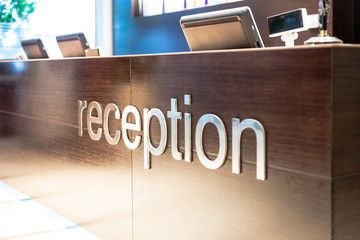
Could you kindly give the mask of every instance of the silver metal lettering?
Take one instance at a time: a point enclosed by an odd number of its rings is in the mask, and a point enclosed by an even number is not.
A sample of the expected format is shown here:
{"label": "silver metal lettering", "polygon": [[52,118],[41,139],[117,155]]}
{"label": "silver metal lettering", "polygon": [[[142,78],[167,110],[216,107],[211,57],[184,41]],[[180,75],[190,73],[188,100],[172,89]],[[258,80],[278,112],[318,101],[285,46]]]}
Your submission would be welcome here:
{"label": "silver metal lettering", "polygon": [[[88,104],[86,100],[78,100],[78,135],[83,137],[83,112],[87,108],[86,120],[88,133],[91,139],[95,141],[100,140],[104,129],[104,135],[107,142],[112,145],[118,144],[122,135],[125,145],[130,149],[135,149],[140,146],[142,137],[136,134],[132,139],[129,131],[142,131],[140,112],[135,106],[129,105],[125,107],[121,121],[121,130],[115,130],[115,134],[111,134],[109,128],[109,120],[110,112],[113,112],[115,119],[119,120],[121,117],[121,112],[116,104],[110,103],[105,107],[103,116],[101,105],[97,102],[93,101]],[[201,163],[208,169],[217,169],[223,166],[226,160],[228,146],[226,129],[221,119],[217,116],[213,114],[205,114],[198,120],[195,131],[195,144],[197,155]],[[246,119],[240,122],[239,118],[232,118],[232,172],[239,175],[241,171],[241,140],[243,131],[247,129],[254,130],[256,137],[256,178],[260,180],[266,180],[266,137],[265,130],[261,123],[254,119]],[[144,169],[151,169],[151,155],[158,156],[164,153],[167,146],[167,126],[166,119],[162,111],[157,108],[148,109],[144,107],[143,114],[143,120],[144,130],[143,134],[144,144]],[[182,119],[182,112],[178,112],[177,107],[177,99],[171,98],[171,110],[167,112],[167,118],[171,118],[171,146],[172,156],[177,160],[182,160],[183,155],[178,148],[178,119]],[[209,159],[204,150],[204,141],[203,141],[205,125],[210,123],[216,127],[219,138],[219,151],[215,160]],[[192,115],[189,113],[184,113],[184,131],[185,148],[184,157],[186,162],[192,162]],[[151,142],[150,133],[151,118],[156,116],[160,125],[160,141],[157,147]],[[191,95],[184,95],[184,105],[191,105]],[[130,112],[134,117],[134,122],[128,120]],[[96,124],[99,125],[96,130]]]}
{"label": "silver metal lettering", "polygon": [[111,135],[109,131],[109,115],[111,111],[114,111],[115,117],[115,119],[120,119],[120,116],[121,114],[119,109],[118,106],[113,103],[109,103],[105,108],[104,113],[104,121],[103,125],[104,129],[104,135],[107,142],[112,145],[117,145],[120,140],[121,136],[121,132],[120,130],[116,130],[115,132],[115,136],[113,138]]}
{"label": "silver metal lettering", "polygon": [[[141,121],[140,114],[138,110],[135,106],[129,105],[128,104],[123,111],[122,124],[122,130],[123,138],[124,142],[128,149],[134,149],[138,148],[141,142],[141,136],[135,136],[135,138],[134,142],[131,142],[128,135],[127,130],[140,131],[141,131]],[[127,121],[129,113],[132,113],[135,118],[135,123],[130,123]]]}
{"label": "silver metal lettering", "polygon": [[[89,135],[91,139],[96,141],[100,140],[102,133],[102,128],[99,127],[96,134],[92,128],[92,123],[97,124],[102,124],[102,111],[101,107],[99,103],[95,101],[93,101],[88,105],[87,116],[87,126]],[[93,116],[92,114],[93,110],[96,110],[97,112],[97,116]]]}
{"label": "silver metal lettering", "polygon": [[84,101],[78,100],[78,134],[79,136],[83,136],[83,111],[87,106],[87,102],[85,99]]}
{"label": "silver metal lettering", "polygon": [[[158,156],[162,154],[165,150],[167,143],[167,131],[166,120],[161,110],[157,108],[153,108],[150,110],[146,108],[144,108],[143,116],[144,118],[144,134],[143,132],[144,138],[144,168],[146,169],[150,169],[151,167],[151,158],[150,153],[156,156]],[[150,121],[153,116],[154,116],[159,120],[160,126],[161,135],[160,142],[158,146],[159,147],[154,147],[151,142],[150,135]]]}
{"label": "silver metal lettering", "polygon": [[[217,169],[221,167],[224,163],[226,158],[227,150],[227,136],[226,132],[225,127],[221,119],[217,116],[213,114],[204,114],[199,120],[196,127],[195,141],[197,154],[200,161],[203,165],[209,169]],[[203,134],[204,128],[207,123],[213,123],[217,129],[219,136],[219,152],[217,158],[214,160],[209,160],[204,152],[203,143]]]}
{"label": "silver metal lettering", "polygon": [[191,137],[191,114],[189,113],[185,113],[184,116],[185,124],[184,129],[185,127],[185,161],[188,162],[192,162],[192,154]]}
{"label": "silver metal lettering", "polygon": [[177,120],[182,118],[182,114],[181,112],[177,112],[177,99],[172,98],[171,101],[171,111],[167,111],[167,117],[171,119],[171,149],[173,158],[177,160],[182,160],[183,157],[181,152],[178,151],[178,133]]}
{"label": "silver metal lettering", "polygon": [[[191,129],[191,114],[189,113],[184,113],[184,121],[185,121],[184,125],[185,135],[184,133],[185,141],[185,161],[188,162],[192,162],[192,149],[191,140],[192,136]],[[187,105],[191,105],[191,95],[184,95],[184,104]]]}
{"label": "silver metal lettering", "polygon": [[232,120],[232,172],[238,175],[241,171],[240,159],[241,153],[241,138],[242,132],[246,129],[251,129],[255,132],[256,138],[257,151],[256,170],[256,175],[257,179],[262,180],[266,180],[266,142],[265,129],[259,121],[252,119],[246,119],[240,122],[240,120],[234,117]]}
{"label": "silver metal lettering", "polygon": [[191,105],[191,95],[184,95],[184,104],[187,105]]}

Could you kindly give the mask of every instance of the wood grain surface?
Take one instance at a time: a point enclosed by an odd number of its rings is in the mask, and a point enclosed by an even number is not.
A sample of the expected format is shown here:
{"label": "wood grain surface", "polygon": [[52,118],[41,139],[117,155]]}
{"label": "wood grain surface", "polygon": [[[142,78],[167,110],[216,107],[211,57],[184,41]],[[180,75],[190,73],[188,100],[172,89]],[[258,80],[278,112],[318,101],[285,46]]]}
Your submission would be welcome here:
{"label": "wood grain surface", "polygon": [[334,88],[333,95],[334,100],[333,107],[334,111],[333,150],[334,148],[332,174],[335,177],[340,177],[349,176],[360,173],[360,152],[358,151],[360,148],[360,113],[359,109],[360,101],[360,53],[359,49],[344,49],[344,51],[339,51],[339,49],[333,49],[333,57],[334,65],[332,75]]}
{"label": "wood grain surface", "polygon": [[[114,100],[122,108],[130,103],[130,87],[129,58],[113,58],[111,59],[86,59],[13,62],[1,63],[0,88],[0,129],[2,129],[0,136],[0,179],[72,221],[103,239],[131,239],[132,233],[131,217],[132,213],[131,174],[131,152],[127,151],[124,145],[110,146],[103,138],[97,142],[91,141],[85,129],[83,137],[78,136],[78,100],[96,100],[104,104]],[[86,119],[84,114],[84,126],[86,129]]]}
{"label": "wood grain surface", "polygon": [[[170,98],[178,98],[178,111],[192,113],[193,122],[192,129],[195,129],[197,121],[203,114],[210,113],[215,114],[221,118],[228,132],[228,142],[231,143],[231,119],[235,117],[240,119],[253,118],[261,122],[266,129],[267,141],[268,166],[289,169],[289,170],[330,177],[331,173],[330,165],[331,159],[331,108],[330,51],[323,49],[307,49],[301,51],[291,50],[274,52],[270,51],[252,51],[227,53],[227,52],[203,54],[136,57],[132,59],[132,90],[133,102],[139,109],[157,107],[161,109],[164,113],[170,109]],[[243,137],[244,144],[243,161],[248,162],[253,162],[255,158],[254,138]],[[210,149],[209,154],[217,154],[218,136],[216,132],[210,130],[205,140],[210,142],[206,145]],[[179,146],[183,147],[183,128],[184,122],[179,121]],[[192,95],[192,105],[186,106],[183,102],[184,94]],[[230,157],[232,148],[229,146],[228,156]]]}
{"label": "wood grain surface", "polygon": [[[154,55],[15,62],[0,62],[0,179],[73,221],[103,239],[358,239],[360,220],[356,206],[360,200],[358,175],[359,116],[359,46],[302,47],[291,49],[282,48]],[[90,140],[86,126],[86,110],[83,114],[84,136],[78,136],[78,100],[98,101],[103,109],[109,103],[115,103],[122,112],[126,105],[135,105],[143,117],[143,108],[159,108],[165,115],[170,109],[170,98],[177,98],[179,112],[192,114],[193,148],[193,163],[174,160],[171,154],[170,121],[167,117],[168,140],[166,152],[160,156],[152,156],[152,169],[144,169],[144,143],[131,152],[125,145],[122,138],[116,146],[108,144],[103,135],[99,141]],[[210,170],[203,166],[198,159],[194,143],[196,123],[206,113],[216,114],[224,122],[228,140],[227,160],[221,169]],[[266,130],[267,180],[256,180],[255,167],[255,134],[246,129],[242,141],[242,173],[238,175],[231,172],[231,118],[253,118],[261,122]],[[210,124],[204,129],[204,142],[206,155],[213,160],[217,156],[219,140],[216,129]],[[159,123],[154,119],[151,123],[151,141],[156,146],[160,140]],[[184,153],[184,121],[178,119],[179,151]],[[110,123],[112,135],[122,124],[112,116]],[[184,105],[184,94],[192,95],[192,105]],[[137,135],[142,136],[144,132],[130,131],[133,138]],[[94,124],[95,129],[102,126]]]}
{"label": "wood grain surface", "polygon": [[344,49],[344,51],[339,51],[339,49],[333,49],[333,56],[334,66],[332,71],[333,87],[333,148],[332,175],[334,180],[332,192],[333,198],[333,225],[334,239],[355,239],[360,237],[360,213],[359,209],[360,197],[360,162],[359,164],[360,155],[359,151],[360,147],[360,113],[359,109],[360,103],[360,49]]}

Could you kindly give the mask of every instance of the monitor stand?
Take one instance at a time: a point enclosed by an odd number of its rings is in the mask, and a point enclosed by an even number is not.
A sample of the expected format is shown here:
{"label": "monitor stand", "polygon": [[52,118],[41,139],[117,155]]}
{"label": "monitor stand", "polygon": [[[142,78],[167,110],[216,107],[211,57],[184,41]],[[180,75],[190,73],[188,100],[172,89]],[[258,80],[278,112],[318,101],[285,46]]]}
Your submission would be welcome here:
{"label": "monitor stand", "polygon": [[285,47],[293,47],[295,46],[294,42],[298,37],[298,33],[296,32],[289,32],[291,33],[286,33],[282,35],[281,34],[281,39],[284,43],[285,41]]}

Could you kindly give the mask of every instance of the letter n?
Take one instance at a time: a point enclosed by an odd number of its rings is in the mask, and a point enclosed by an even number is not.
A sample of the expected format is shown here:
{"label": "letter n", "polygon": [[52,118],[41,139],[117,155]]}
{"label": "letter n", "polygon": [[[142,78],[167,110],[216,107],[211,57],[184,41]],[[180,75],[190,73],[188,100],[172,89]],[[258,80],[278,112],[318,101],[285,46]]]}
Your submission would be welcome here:
{"label": "letter n", "polygon": [[255,132],[256,138],[256,149],[257,147],[256,156],[256,175],[257,179],[262,180],[266,180],[266,142],[265,129],[259,121],[252,119],[246,119],[240,122],[240,120],[234,117],[232,120],[232,172],[236,174],[240,174],[241,170],[241,138],[242,134],[245,129],[251,129]]}

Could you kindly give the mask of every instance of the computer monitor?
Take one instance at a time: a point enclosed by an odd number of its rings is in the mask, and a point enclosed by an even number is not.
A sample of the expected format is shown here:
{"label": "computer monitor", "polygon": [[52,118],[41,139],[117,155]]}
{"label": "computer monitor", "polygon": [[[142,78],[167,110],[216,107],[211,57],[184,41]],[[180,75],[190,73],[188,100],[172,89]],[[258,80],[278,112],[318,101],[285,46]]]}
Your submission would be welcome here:
{"label": "computer monitor", "polygon": [[264,47],[264,45],[254,19],[251,11],[249,7],[241,7],[239,8],[235,8],[210,12],[185,16],[181,17],[180,23],[190,49],[193,51],[206,50],[228,49],[247,48],[259,48]]}
{"label": "computer monitor", "polygon": [[43,44],[41,39],[39,38],[35,38],[37,39],[30,39],[21,41],[21,44],[25,53],[26,54],[28,59],[49,58],[48,57],[48,55],[44,45]]}
{"label": "computer monitor", "polygon": [[81,57],[85,56],[85,52],[89,47],[89,45],[84,34],[82,33],[74,33],[72,34],[63,35],[55,37],[58,44],[63,57]]}

